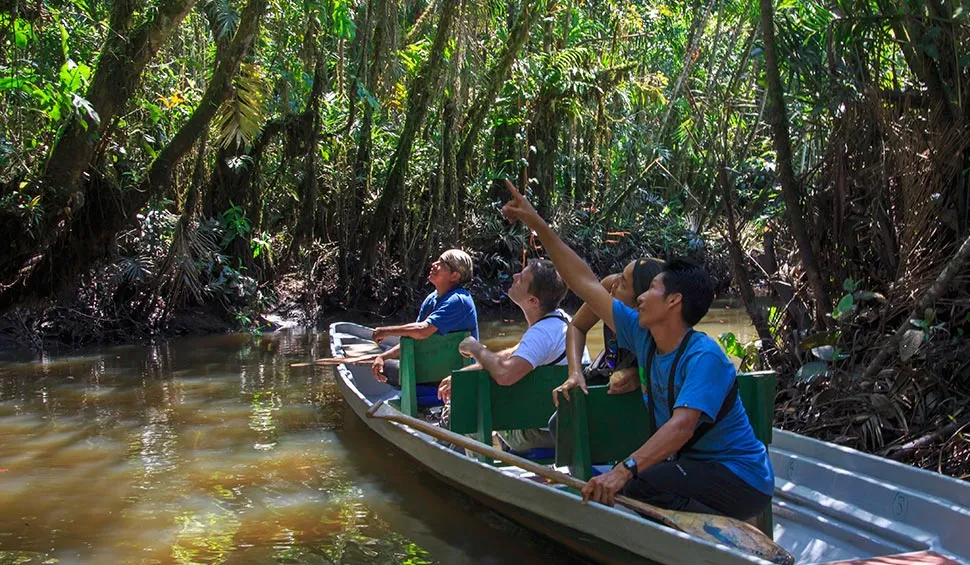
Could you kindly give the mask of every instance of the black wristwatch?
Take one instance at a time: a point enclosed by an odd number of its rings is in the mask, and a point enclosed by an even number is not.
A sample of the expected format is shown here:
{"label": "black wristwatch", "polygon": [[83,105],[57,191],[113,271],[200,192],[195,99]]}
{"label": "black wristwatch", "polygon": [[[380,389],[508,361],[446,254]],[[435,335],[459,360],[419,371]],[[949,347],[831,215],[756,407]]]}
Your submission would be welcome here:
{"label": "black wristwatch", "polygon": [[638,478],[638,467],[636,462],[634,458],[631,456],[625,460],[621,463],[624,468],[631,472],[633,478]]}

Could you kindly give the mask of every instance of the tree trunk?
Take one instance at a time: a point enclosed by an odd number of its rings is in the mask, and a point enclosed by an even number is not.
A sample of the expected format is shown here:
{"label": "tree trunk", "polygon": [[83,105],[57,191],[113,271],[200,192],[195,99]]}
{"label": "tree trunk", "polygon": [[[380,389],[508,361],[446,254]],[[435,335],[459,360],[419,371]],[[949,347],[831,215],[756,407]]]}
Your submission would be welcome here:
{"label": "tree trunk", "polygon": [[457,246],[460,235],[460,228],[464,215],[464,211],[457,208],[458,194],[462,186],[458,182],[457,167],[456,139],[458,112],[457,103],[453,97],[449,97],[444,106],[442,143],[443,161],[443,224],[449,226],[442,235],[447,243]]}
{"label": "tree trunk", "polygon": [[[91,191],[105,192],[111,190],[98,179],[81,183],[81,175],[91,167],[97,146],[103,142],[113,123],[133,95],[145,68],[195,4],[197,0],[165,0],[158,8],[155,17],[130,30],[135,14],[143,11],[142,3],[135,0],[117,0],[113,5],[109,20],[110,29],[86,96],[97,115],[82,114],[68,122],[52,149],[40,181],[43,206],[50,212],[36,232],[44,235],[41,242],[36,241],[29,231],[11,226],[0,227],[0,234],[10,241],[7,257],[0,261],[0,309],[31,293],[46,295],[56,292],[62,282],[54,275],[70,267],[62,256],[53,264],[49,253],[74,236],[69,233],[77,224],[77,215],[91,198],[104,196]],[[102,211],[93,214],[99,218]]]}
{"label": "tree trunk", "polygon": [[476,95],[463,122],[464,135],[457,153],[457,174],[459,185],[466,188],[469,182],[471,165],[475,148],[489,108],[499,93],[520,51],[527,41],[532,26],[538,14],[531,2],[525,2],[510,32],[508,41],[492,68],[487,73],[484,86]]}
{"label": "tree trunk", "polygon": [[81,207],[71,226],[58,231],[31,264],[30,268],[23,276],[22,285],[3,293],[0,299],[0,309],[7,307],[17,300],[24,289],[34,289],[46,295],[55,292],[67,274],[83,268],[102,255],[116,234],[153,197],[161,193],[169,184],[173,168],[205,130],[221,104],[230,93],[231,81],[256,35],[259,18],[265,10],[266,0],[250,0],[243,12],[234,37],[223,58],[219,61],[200,103],[192,115],[153,162],[145,178],[138,187],[125,191],[120,202],[110,190],[94,190],[101,185],[94,183],[88,191],[95,196],[93,205]]}
{"label": "tree trunk", "polygon": [[141,193],[147,196],[133,199],[129,208],[135,212],[147,203],[149,196],[164,188],[170,180],[172,169],[209,124],[221,105],[229,96],[232,90],[232,82],[258,31],[260,17],[265,11],[267,0],[250,0],[243,11],[233,39],[222,58],[217,62],[215,70],[199,104],[188,120],[180,129],[151,165],[144,188],[148,189]]}
{"label": "tree trunk", "polygon": [[772,0],[759,0],[761,9],[767,91],[769,103],[769,120],[771,124],[773,140],[777,155],[777,168],[788,219],[794,235],[800,256],[816,301],[817,323],[825,324],[831,307],[814,253],[812,242],[807,229],[798,186],[792,164],[792,154],[788,120],[774,39],[773,7]]}
{"label": "tree trunk", "polygon": [[[142,2],[135,0],[116,0],[110,16],[109,29],[103,50],[86,96],[97,114],[97,118],[84,115],[70,121],[51,152],[43,177],[45,196],[59,203],[67,196],[68,215],[84,205],[85,196],[78,186],[81,174],[89,168],[94,156],[95,148],[119,113],[133,96],[145,68],[195,4],[197,0],[164,0],[155,13],[155,17],[128,33],[135,14],[144,10]],[[63,207],[48,205],[51,209]]]}
{"label": "tree trunk", "polygon": [[371,226],[363,247],[365,261],[370,267],[376,259],[377,246],[390,231],[394,211],[399,208],[405,193],[404,183],[416,134],[428,111],[430,99],[438,90],[445,67],[444,56],[445,47],[450,39],[452,29],[459,4],[458,0],[443,0],[442,10],[439,19],[436,36],[429,57],[409,90],[408,111],[406,117],[405,124],[389,167],[389,173],[376,208],[371,218]]}
{"label": "tree trunk", "polygon": [[320,99],[324,90],[326,67],[326,60],[322,55],[318,54],[315,61],[314,80],[306,110],[311,125],[309,138],[307,141],[305,159],[305,169],[301,199],[300,211],[290,252],[302,244],[312,242],[316,235],[318,226],[319,189],[317,175],[317,158],[321,124],[320,113]]}
{"label": "tree trunk", "polygon": [[668,97],[669,102],[661,123],[661,128],[656,140],[663,140],[670,128],[675,102],[683,87],[696,59],[704,29],[715,0],[707,0],[698,19],[694,23],[691,37],[684,61],[684,65]]}
{"label": "tree trunk", "polygon": [[560,113],[555,111],[555,103],[559,98],[546,90],[539,96],[533,111],[527,136],[529,147],[528,157],[530,177],[537,181],[533,186],[532,202],[541,216],[547,214],[556,187],[556,165],[559,152],[558,142],[561,119]]}
{"label": "tree trunk", "polygon": [[[340,281],[339,288],[352,289],[359,272],[360,238],[363,222],[364,206],[372,188],[372,156],[373,142],[372,133],[375,111],[375,106],[365,99],[363,103],[363,114],[357,133],[357,146],[351,169],[352,177],[349,182],[349,202],[345,210],[344,227],[339,235],[341,244],[338,249],[338,274]],[[364,21],[364,29],[360,30],[362,45],[362,52],[357,74],[369,92],[375,92],[381,77],[381,62],[385,56],[384,51],[387,44],[384,35],[386,27],[380,23],[372,25],[374,18],[366,17]],[[387,0],[371,0],[368,4],[368,14],[376,12],[386,17],[397,17],[388,13]],[[355,91],[351,100],[358,99]],[[355,102],[351,107],[357,107]],[[370,57],[365,56],[369,51]]]}
{"label": "tree trunk", "polygon": [[778,348],[769,326],[763,309],[757,304],[755,294],[750,282],[750,277],[746,264],[745,256],[738,235],[739,227],[735,219],[733,191],[727,173],[725,165],[722,161],[718,164],[717,181],[721,188],[723,203],[727,221],[728,242],[729,252],[731,257],[735,280],[748,314],[762,342],[761,355],[765,365],[769,367],[774,365],[774,359],[778,352]]}

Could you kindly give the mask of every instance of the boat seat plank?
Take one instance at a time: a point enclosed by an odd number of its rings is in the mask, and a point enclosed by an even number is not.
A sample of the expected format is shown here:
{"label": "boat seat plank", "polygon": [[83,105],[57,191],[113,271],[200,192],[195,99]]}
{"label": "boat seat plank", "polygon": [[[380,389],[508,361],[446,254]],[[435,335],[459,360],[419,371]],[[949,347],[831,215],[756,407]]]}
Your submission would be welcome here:
{"label": "boat seat plank", "polygon": [[588,387],[588,394],[573,392],[569,401],[559,392],[559,409],[557,419],[557,436],[556,465],[568,466],[572,475],[583,480],[592,478],[592,464],[609,464],[636,451],[649,437],[649,419],[642,394],[637,391],[620,395],[607,395],[608,385]]}
{"label": "boat seat plank", "polygon": [[863,559],[858,559],[845,561],[831,562],[825,565],[960,565],[959,562],[932,551],[917,552],[894,555],[872,557]]}

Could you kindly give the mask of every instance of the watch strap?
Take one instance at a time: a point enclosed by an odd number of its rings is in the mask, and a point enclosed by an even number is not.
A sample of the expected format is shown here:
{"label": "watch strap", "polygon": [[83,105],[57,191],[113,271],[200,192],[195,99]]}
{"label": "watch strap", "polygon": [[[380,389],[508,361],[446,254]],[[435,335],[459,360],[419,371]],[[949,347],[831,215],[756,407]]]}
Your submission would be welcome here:
{"label": "watch strap", "polygon": [[631,472],[633,478],[638,478],[638,468],[635,460],[632,456],[625,459],[622,464],[625,468]]}

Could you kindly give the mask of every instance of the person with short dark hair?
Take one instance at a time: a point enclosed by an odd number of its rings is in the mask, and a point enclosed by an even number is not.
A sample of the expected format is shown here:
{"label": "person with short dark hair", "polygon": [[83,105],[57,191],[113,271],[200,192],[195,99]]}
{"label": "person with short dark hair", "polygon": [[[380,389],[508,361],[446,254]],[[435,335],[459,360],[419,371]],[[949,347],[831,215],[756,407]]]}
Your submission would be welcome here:
{"label": "person with short dark hair", "polygon": [[[473,337],[465,338],[458,348],[463,355],[474,359],[478,363],[464,369],[485,369],[499,385],[508,386],[516,383],[537,367],[567,364],[565,349],[567,329],[571,319],[559,306],[568,289],[552,262],[533,259],[520,273],[513,275],[513,283],[507,294],[522,311],[529,326],[517,346],[494,353]],[[513,451],[520,452],[535,448],[554,447],[552,438],[547,429],[535,430],[516,430],[499,432],[499,437]],[[451,393],[451,377],[446,377],[439,387],[438,397],[447,402]],[[588,363],[588,355],[584,350],[583,355]]]}
{"label": "person with short dark hair", "polygon": [[[565,398],[569,400],[569,391],[577,387],[587,394],[587,385],[609,384],[608,394],[624,394],[636,389],[639,385],[636,353],[618,346],[615,332],[607,325],[603,324],[603,338],[604,348],[588,366],[581,363],[582,352],[586,345],[588,332],[600,319],[588,304],[583,304],[574,316],[567,333],[567,356],[569,367],[568,379],[560,386],[553,390],[553,402],[558,407],[558,392],[562,392]],[[601,281],[602,285],[616,299],[631,307],[635,306],[637,297],[647,290],[652,280],[663,269],[664,261],[647,257],[632,261],[626,265],[622,272],[609,275]],[[553,429],[553,420],[550,420],[550,429]]]}
{"label": "person with short dark hair", "polygon": [[[532,273],[528,285],[528,293],[537,299],[540,310],[545,313],[551,313],[556,310],[568,291],[566,284],[550,260],[530,260],[527,268]],[[523,277],[525,270],[517,276]]]}
{"label": "person with short dark hair", "polygon": [[374,330],[373,339],[379,343],[390,338],[393,345],[374,359],[371,369],[376,380],[399,387],[399,366],[400,346],[393,338],[408,337],[416,339],[425,339],[436,333],[442,335],[457,331],[470,331],[472,336],[478,337],[477,311],[473,299],[464,285],[471,281],[473,270],[472,258],[465,252],[458,249],[449,249],[433,262],[429,271],[428,280],[435,288],[423,301],[416,321],[409,324],[379,327]]}
{"label": "person with short dark hair", "polygon": [[643,372],[647,406],[655,431],[644,444],[608,472],[592,478],[581,490],[585,499],[613,505],[617,492],[669,509],[722,514],[742,520],[756,516],[770,504],[774,488],[774,476],[766,448],[755,435],[738,395],[735,368],[715,340],[692,329],[708,310],[713,299],[713,286],[705,269],[688,261],[673,260],[653,279],[647,291],[638,296],[636,310],[609,295],[585,262],[556,235],[511,183],[506,183],[512,198],[502,209],[509,219],[518,219],[536,232],[545,249],[571,289],[616,333],[619,345],[635,352]]}

